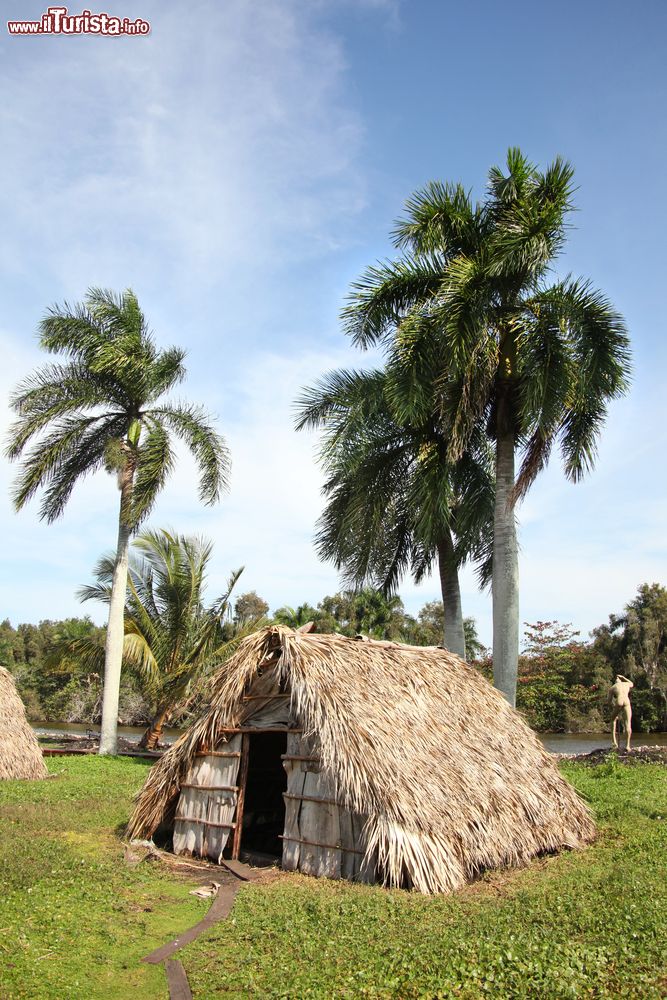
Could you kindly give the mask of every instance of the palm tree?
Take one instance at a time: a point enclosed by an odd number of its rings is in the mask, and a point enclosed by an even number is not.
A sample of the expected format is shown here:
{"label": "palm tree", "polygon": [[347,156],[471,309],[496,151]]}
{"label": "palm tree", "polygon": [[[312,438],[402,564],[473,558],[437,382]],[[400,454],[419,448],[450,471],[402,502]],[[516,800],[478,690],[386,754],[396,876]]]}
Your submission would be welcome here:
{"label": "palm tree", "polygon": [[448,462],[447,442],[439,428],[433,373],[428,381],[421,377],[421,392],[414,391],[414,373],[406,372],[399,352],[393,352],[386,370],[331,373],[299,399],[298,430],[307,426],[325,428],[319,456],[327,474],[324,491],[328,501],[319,522],[317,545],[320,556],[335,563],[354,587],[370,583],[386,594],[395,591],[403,575],[410,570],[417,584],[438,564],[444,610],[444,646],[465,659],[465,639],[458,570],[470,556],[482,561],[482,577],[490,572],[484,540],[489,536],[493,505],[493,483],[486,439],[481,432],[455,464]]}
{"label": "palm tree", "polygon": [[398,639],[403,631],[406,619],[403,604],[398,595],[385,595],[378,589],[371,586],[354,589],[349,589],[323,598],[318,605],[316,623],[320,632],[336,632],[350,636],[361,634],[380,639]]}
{"label": "palm tree", "polygon": [[298,629],[311,622],[316,622],[319,615],[319,612],[306,602],[296,608],[286,605],[279,608],[273,613],[273,620],[278,623],[285,625],[293,629]]}
{"label": "palm tree", "polygon": [[[565,242],[567,216],[572,209],[572,168],[559,157],[542,173],[517,149],[509,149],[506,172],[495,166],[490,172],[488,196],[476,205],[462,186],[434,182],[412,195],[394,233],[395,246],[404,252],[398,260],[370,268],[354,286],[344,316],[347,331],[359,347],[402,342],[403,351],[437,355],[440,374],[450,388],[441,396],[441,417],[450,463],[461,459],[478,427],[484,426],[495,447],[496,485],[492,568],[494,681],[510,702],[515,703],[519,634],[518,556],[514,508],[548,460],[554,444],[560,444],[566,476],[576,483],[594,464],[597,441],[610,400],[627,392],[630,363],[629,343],[624,322],[605,297],[587,282],[570,277],[550,282],[550,271]],[[413,342],[400,335],[408,319],[408,328],[429,330],[430,340],[417,336]],[[515,480],[515,454],[521,451],[522,465]]]}
{"label": "palm tree", "polygon": [[171,433],[182,439],[194,455],[200,470],[200,499],[213,505],[227,485],[230,458],[223,439],[214,431],[200,407],[164,401],[165,395],[185,377],[184,352],[176,347],[159,352],[132,290],[119,295],[107,290],[90,289],[84,303],[52,308],[40,325],[40,345],[49,352],[65,356],[65,363],[47,365],[26,378],[15,390],[11,402],[19,417],[12,429],[7,454],[12,461],[22,456],[30,443],[12,496],[18,510],[40,490],[44,491],[39,515],[49,523],[62,515],[76,482],[103,467],[116,473],[120,495],[119,526],[105,652],[105,671],[100,754],[115,754],[118,705],[123,642],[123,612],[127,583],[128,551],[130,537],[150,511],[174,464]]}
{"label": "palm tree", "polygon": [[357,590],[345,592],[342,596],[350,602],[350,612],[349,627],[356,634],[368,635],[378,639],[399,639],[405,618],[403,602],[397,594],[387,595],[373,587],[365,587]]}
{"label": "palm tree", "polygon": [[[224,639],[223,624],[230,615],[230,596],[244,568],[236,569],[230,576],[225,592],[206,608],[203,602],[203,591],[213,544],[198,537],[176,536],[164,530],[148,530],[139,534],[133,543],[129,566],[127,599],[125,604],[123,662],[136,673],[153,707],[153,717],[139,745],[153,750],[159,742],[164,727],[176,706],[192,694],[193,688],[211,666],[219,664],[234,648],[247,629],[239,630],[232,641]],[[96,569],[97,584],[81,588],[81,600],[95,599],[110,603],[114,561],[112,555],[101,558]]]}

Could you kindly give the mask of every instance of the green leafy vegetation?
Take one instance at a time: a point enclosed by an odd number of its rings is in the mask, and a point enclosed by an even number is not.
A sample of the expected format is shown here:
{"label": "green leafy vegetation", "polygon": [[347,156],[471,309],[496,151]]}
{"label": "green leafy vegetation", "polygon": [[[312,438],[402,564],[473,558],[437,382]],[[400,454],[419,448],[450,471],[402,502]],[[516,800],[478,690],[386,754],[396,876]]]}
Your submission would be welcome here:
{"label": "green leafy vegetation", "polygon": [[[595,629],[588,643],[567,625],[546,621],[526,625],[517,689],[517,707],[537,731],[600,732],[610,719],[607,694],[616,672],[632,678],[633,727],[637,733],[667,730],[667,587],[644,584],[622,614],[610,615],[608,624]],[[103,650],[104,632],[85,618],[12,627],[8,621],[0,622],[0,663],[12,670],[31,718],[93,723],[100,719],[101,679],[86,660],[71,655],[72,644],[83,637]],[[312,620],[318,632],[358,633],[418,645],[439,645],[442,640],[444,617],[442,601],[428,601],[415,616],[407,614],[399,596],[385,597],[378,591],[368,588],[326,596],[315,606],[305,603],[295,608],[285,606],[275,611],[274,620],[296,628]],[[122,676],[120,718],[127,724],[150,722],[153,697],[141,672],[133,672],[127,662]],[[269,606],[253,591],[236,599],[233,619],[222,623],[221,640],[227,644],[252,625],[253,616],[266,614]],[[477,637],[473,618],[464,619],[465,645],[475,666],[492,680],[492,661]],[[172,725],[188,721],[188,714],[181,705],[172,717]]]}
{"label": "green leafy vegetation", "polygon": [[[71,654],[72,643],[86,638],[91,647],[96,644],[103,660],[106,629],[95,625],[89,618],[72,618],[59,621],[44,620],[37,624],[20,623],[15,629],[7,618],[0,625],[0,663],[13,673],[30,719],[88,723],[100,721],[102,700],[102,675],[98,669],[91,669],[87,659]],[[139,725],[150,719],[150,705],[141,692],[140,679],[129,671],[122,672],[118,718],[126,725]]]}
{"label": "green leafy vegetation", "polygon": [[[613,759],[596,769],[569,763],[562,769],[592,805],[601,837],[589,850],[540,859],[525,870],[490,873],[454,897],[432,897],[294,876],[244,888],[227,920],[179,953],[197,1000],[212,997],[490,997],[615,998],[658,1000],[666,990],[663,959],[667,930],[667,785],[664,766],[652,765],[621,766]],[[163,969],[140,963],[142,956],[201,918],[208,905],[187,894],[190,886],[156,864],[125,865],[119,834],[131,809],[131,798],[145,780],[147,765],[131,759],[89,758],[50,758],[51,780],[0,783],[0,871],[4,892],[0,907],[0,996],[9,1000],[61,1000],[65,997],[164,1000],[166,989]]]}

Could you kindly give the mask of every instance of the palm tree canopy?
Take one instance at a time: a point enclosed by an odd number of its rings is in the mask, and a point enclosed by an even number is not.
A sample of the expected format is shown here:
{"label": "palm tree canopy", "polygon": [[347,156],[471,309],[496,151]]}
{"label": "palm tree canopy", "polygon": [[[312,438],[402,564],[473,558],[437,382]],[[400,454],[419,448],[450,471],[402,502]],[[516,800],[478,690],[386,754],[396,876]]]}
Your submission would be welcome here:
{"label": "palm tree canopy", "polygon": [[[225,590],[210,606],[205,606],[203,599],[207,568],[213,545],[200,537],[176,535],[165,530],[146,530],[133,541],[128,578],[128,592],[125,610],[125,632],[123,662],[140,676],[145,690],[156,701],[177,701],[186,693],[193,680],[211,663],[218,663],[233,650],[240,637],[230,642],[224,640],[223,625],[231,612],[230,597],[244,568],[239,568],[231,574]],[[106,603],[110,600],[114,560],[111,554],[99,560],[95,572],[97,583],[80,589],[81,600],[99,600]]]}
{"label": "palm tree canopy", "polygon": [[296,630],[311,622],[316,622],[321,616],[319,611],[307,603],[305,603],[295,608],[287,605],[277,608],[273,615],[273,621],[285,625]]}
{"label": "palm tree canopy", "polygon": [[[441,417],[451,462],[462,457],[481,422],[494,437],[500,420],[512,424],[524,456],[514,494],[523,495],[547,460],[555,442],[560,445],[566,476],[576,482],[594,463],[597,438],[610,401],[627,391],[631,356],[625,324],[606,297],[585,280],[567,277],[554,281],[550,271],[564,244],[572,201],[572,168],[559,157],[542,173],[517,149],[509,150],[505,172],[496,166],[490,172],[487,198],[477,205],[460,185],[432,183],[411,197],[394,231],[395,244],[404,254],[398,259],[370,267],[354,287],[342,317],[347,332],[358,346],[401,347],[403,364],[415,370],[425,351],[438,358],[440,377],[448,386],[441,394]],[[503,396],[509,404],[498,408]]]}
{"label": "palm tree canopy", "polygon": [[150,511],[173,466],[172,434],[182,439],[195,456],[200,472],[200,497],[207,505],[216,502],[228,483],[229,455],[223,439],[213,430],[203,409],[192,405],[161,401],[185,377],[184,352],[176,347],[159,351],[132,290],[119,295],[104,289],[90,289],[84,303],[53,307],[40,325],[40,346],[65,360],[38,369],[18,385],[10,400],[18,418],[12,428],[6,455],[13,460],[26,455],[12,496],[18,510],[40,490],[44,490],[39,515],[50,523],[62,514],[77,480],[100,469],[120,472],[128,460],[136,471],[130,508],[123,512],[124,520],[135,529]]}
{"label": "palm tree canopy", "polygon": [[347,583],[357,587],[369,582],[387,593],[395,591],[403,575],[410,570],[417,583],[429,573],[446,529],[454,533],[456,563],[460,566],[470,557],[481,561],[483,577],[489,577],[488,540],[493,508],[493,480],[489,447],[483,434],[479,432],[456,463],[450,462],[446,440],[439,426],[432,376],[430,381],[421,373],[409,372],[401,362],[400,349],[393,352],[386,369],[362,372],[334,371],[302,394],[297,404],[299,412],[297,427],[320,427],[324,429],[319,457],[327,475],[324,490],[327,501],[318,525],[316,543],[320,555],[344,571]]}

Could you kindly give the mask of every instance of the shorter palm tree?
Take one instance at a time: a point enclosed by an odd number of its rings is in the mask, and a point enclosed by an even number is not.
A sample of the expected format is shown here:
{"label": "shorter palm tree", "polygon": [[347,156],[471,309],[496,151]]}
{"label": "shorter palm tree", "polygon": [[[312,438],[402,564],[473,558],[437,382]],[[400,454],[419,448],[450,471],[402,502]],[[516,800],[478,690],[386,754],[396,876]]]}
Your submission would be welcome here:
{"label": "shorter palm tree", "polygon": [[[151,750],[158,744],[164,727],[176,708],[193,695],[210,669],[228,657],[241,637],[257,626],[256,622],[249,623],[230,640],[223,635],[223,626],[230,618],[230,596],[244,568],[233,570],[224,593],[209,606],[203,604],[203,591],[213,544],[201,538],[174,535],[164,530],[146,530],[134,539],[129,566],[123,656],[124,665],[133,670],[140,679],[145,693],[153,706],[151,722],[139,745]],[[96,567],[97,584],[80,589],[82,600],[96,599],[107,603],[110,599],[114,560],[112,556],[104,556]]]}
{"label": "shorter palm tree", "polygon": [[[334,371],[303,393],[297,404],[299,413],[297,428],[314,427],[323,428],[320,458],[327,477],[324,488],[327,501],[319,521],[316,542],[320,556],[344,571],[346,582],[357,588],[371,583],[386,595],[394,593],[402,577],[410,570],[417,584],[438,566],[444,610],[444,645],[459,656],[467,656],[458,572],[468,558],[478,562],[482,584],[490,578],[490,546],[494,488],[489,449],[482,428],[456,463],[448,459],[448,441],[436,413],[444,384],[437,391],[411,363],[404,349],[393,352],[385,369],[359,372]],[[416,323],[410,333],[425,334]]]}
{"label": "shorter palm tree", "polygon": [[307,603],[305,603],[295,608],[291,606],[287,605],[280,607],[274,612],[273,619],[277,623],[282,624],[294,629],[298,629],[311,622],[316,622],[321,613]]}

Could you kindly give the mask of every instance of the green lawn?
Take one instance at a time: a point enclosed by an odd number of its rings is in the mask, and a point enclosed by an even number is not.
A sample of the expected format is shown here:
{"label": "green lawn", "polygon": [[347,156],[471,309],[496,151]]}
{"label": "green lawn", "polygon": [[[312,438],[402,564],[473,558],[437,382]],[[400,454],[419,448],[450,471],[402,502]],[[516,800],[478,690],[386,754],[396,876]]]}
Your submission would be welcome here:
{"label": "green lawn", "polygon": [[160,865],[145,863],[132,870],[125,865],[118,831],[127,819],[131,798],[146,778],[147,764],[129,759],[55,757],[48,760],[49,771],[56,776],[41,782],[0,782],[0,947],[0,998],[38,998],[42,1000],[75,1000],[93,998],[125,1000],[136,995],[144,1000],[167,997],[164,969],[139,963],[141,957],[202,917],[208,906],[188,894],[190,887],[163,872]]}
{"label": "green lawn", "polygon": [[[232,917],[180,953],[196,998],[277,997],[434,997],[619,998],[650,1000],[667,994],[664,961],[667,945],[667,771],[658,765],[619,766],[614,763],[593,769],[571,763],[562,768],[594,807],[602,835],[588,851],[541,860],[526,870],[492,874],[456,897],[427,898],[401,892],[286,876],[267,886],[247,886],[238,897]],[[116,832],[128,815],[131,795],[144,780],[146,764],[129,760],[52,758],[48,766],[58,777],[41,783],[0,783],[0,869],[6,890],[0,909],[0,998],[166,998],[163,969],[139,965],[139,957],[200,918],[207,906],[188,894],[189,887],[150,863],[128,870]]]}

